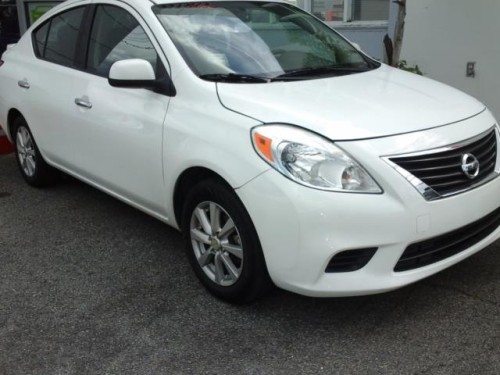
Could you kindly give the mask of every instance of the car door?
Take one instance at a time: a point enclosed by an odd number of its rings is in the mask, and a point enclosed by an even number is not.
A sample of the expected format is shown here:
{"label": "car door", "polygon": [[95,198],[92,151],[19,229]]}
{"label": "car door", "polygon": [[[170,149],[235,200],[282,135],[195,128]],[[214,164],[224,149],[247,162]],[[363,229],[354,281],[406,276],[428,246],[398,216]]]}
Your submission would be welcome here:
{"label": "car door", "polygon": [[77,70],[76,56],[80,28],[87,10],[87,6],[80,6],[62,11],[45,22],[33,31],[33,46],[34,56],[19,59],[17,67],[17,89],[22,97],[22,112],[26,119],[44,156],[52,162],[65,167],[70,167],[74,157],[71,139],[72,124],[68,120],[70,105],[69,93]]}
{"label": "car door", "polygon": [[162,147],[163,125],[169,102],[168,96],[144,88],[124,88],[112,87],[108,82],[108,75],[112,64],[117,61],[126,59],[139,58],[149,61],[156,73],[157,78],[166,74],[166,61],[158,53],[158,49],[147,26],[134,10],[119,2],[105,4],[98,4],[95,8],[89,39],[85,68],[77,77],[71,91],[73,132],[72,133],[75,157],[75,170],[79,175],[105,189],[150,211],[160,212],[164,209],[165,199],[162,168]]}

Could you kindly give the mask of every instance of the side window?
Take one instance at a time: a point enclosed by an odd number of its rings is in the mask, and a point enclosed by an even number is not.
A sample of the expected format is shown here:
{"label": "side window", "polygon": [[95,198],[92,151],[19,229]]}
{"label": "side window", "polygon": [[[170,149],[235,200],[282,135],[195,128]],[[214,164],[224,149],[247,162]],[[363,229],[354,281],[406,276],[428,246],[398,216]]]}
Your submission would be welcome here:
{"label": "side window", "polygon": [[64,65],[71,66],[74,60],[78,35],[84,12],[85,7],[79,7],[57,15],[52,18],[36,30],[34,34],[35,49],[37,56],[52,62]]}
{"label": "side window", "polygon": [[129,13],[123,9],[115,6],[102,5],[98,6],[92,28],[88,52],[87,65],[87,70],[92,73],[105,77],[107,77],[112,64],[117,61],[125,59],[138,58],[145,59],[151,63],[155,72],[161,69],[157,53],[148,37],[136,19]]}
{"label": "side window", "polygon": [[35,50],[35,52],[38,57],[43,57],[45,49],[45,45],[47,40],[47,35],[50,25],[50,20],[43,25],[34,32]]}

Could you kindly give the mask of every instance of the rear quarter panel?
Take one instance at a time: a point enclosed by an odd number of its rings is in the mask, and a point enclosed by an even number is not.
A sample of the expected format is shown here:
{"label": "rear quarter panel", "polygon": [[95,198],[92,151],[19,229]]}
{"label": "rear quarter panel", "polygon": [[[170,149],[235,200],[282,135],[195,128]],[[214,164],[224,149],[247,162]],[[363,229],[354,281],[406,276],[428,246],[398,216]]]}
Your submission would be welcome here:
{"label": "rear quarter panel", "polygon": [[0,125],[12,142],[12,137],[8,128],[8,113],[11,108],[19,108],[19,98],[14,94],[18,88],[16,76],[17,77],[18,66],[15,57],[17,46],[14,46],[5,52],[2,56],[4,63],[0,68]]}

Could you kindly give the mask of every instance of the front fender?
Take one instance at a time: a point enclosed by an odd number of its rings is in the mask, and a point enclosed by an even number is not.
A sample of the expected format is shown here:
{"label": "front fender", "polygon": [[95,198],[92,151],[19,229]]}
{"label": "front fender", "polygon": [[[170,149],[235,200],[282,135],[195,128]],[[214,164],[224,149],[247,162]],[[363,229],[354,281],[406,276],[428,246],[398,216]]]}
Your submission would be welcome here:
{"label": "front fender", "polygon": [[[198,92],[198,98],[192,98],[184,100],[182,95],[172,98],[166,118],[164,136],[163,151],[164,178],[167,196],[166,209],[167,217],[174,218],[174,206],[173,199],[176,183],[180,175],[189,168],[196,167],[201,167],[211,170],[223,178],[229,185],[235,189],[243,185],[270,168],[255,152],[252,145],[250,132],[251,128],[261,123],[256,120],[231,111],[223,107],[218,100],[215,89],[215,84],[208,83],[202,86],[207,90],[203,93]],[[197,102],[197,106],[194,108],[189,104]]]}

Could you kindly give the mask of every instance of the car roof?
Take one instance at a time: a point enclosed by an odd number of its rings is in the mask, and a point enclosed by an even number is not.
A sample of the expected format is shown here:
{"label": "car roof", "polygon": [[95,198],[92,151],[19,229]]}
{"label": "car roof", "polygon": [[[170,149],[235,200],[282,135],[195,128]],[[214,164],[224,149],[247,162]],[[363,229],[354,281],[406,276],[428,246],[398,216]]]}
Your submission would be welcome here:
{"label": "car roof", "polygon": [[203,3],[215,1],[214,2],[242,1],[259,2],[276,2],[287,3],[287,1],[285,0],[268,0],[270,1],[264,0],[208,0],[204,1],[196,0],[126,0],[124,1],[132,4],[135,3],[141,3],[148,2],[157,5],[171,4],[182,3]]}
{"label": "car roof", "polygon": [[[293,1],[281,0],[208,0],[204,1],[196,0],[121,0],[122,2],[127,3],[132,5],[139,4],[143,5],[149,3],[155,5],[173,4],[180,3],[201,3],[214,1],[215,2],[241,1],[252,2],[271,2],[286,3],[290,3]],[[76,4],[86,0],[67,0],[62,3],[55,8],[59,8],[61,6],[66,6]],[[99,0],[94,1],[99,3]]]}
{"label": "car roof", "polygon": [[146,1],[156,5],[172,4],[179,3],[193,3],[216,2],[240,1],[253,2],[276,2],[287,3],[287,1],[285,0],[268,0],[270,1],[264,0],[208,0],[204,1],[196,0],[126,0],[132,2],[140,1],[138,2]]}
{"label": "car roof", "polygon": [[[270,2],[285,3],[290,4],[292,0],[227,0],[208,0],[204,1],[196,0],[119,0],[124,3],[132,6],[136,5],[140,7],[148,6],[146,4],[159,5],[171,4],[190,3],[204,3],[213,1],[216,2],[242,1],[249,2]],[[66,8],[81,3],[88,2],[88,0],[66,0],[59,4],[54,7],[48,11],[30,27],[30,31],[35,29],[48,18],[52,17],[52,15],[58,13],[60,9]],[[99,0],[94,0],[93,3],[99,3]]]}
{"label": "car roof", "polygon": [[237,1],[256,2],[280,2],[285,3],[288,1],[282,0],[268,0],[270,1],[262,0],[208,0],[204,1],[196,0],[127,0],[132,2],[139,1],[148,1],[154,4],[159,5],[167,4],[184,3],[196,3],[217,2]]}

